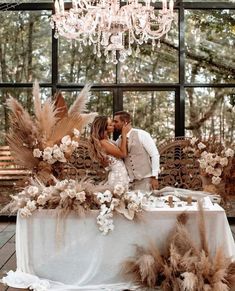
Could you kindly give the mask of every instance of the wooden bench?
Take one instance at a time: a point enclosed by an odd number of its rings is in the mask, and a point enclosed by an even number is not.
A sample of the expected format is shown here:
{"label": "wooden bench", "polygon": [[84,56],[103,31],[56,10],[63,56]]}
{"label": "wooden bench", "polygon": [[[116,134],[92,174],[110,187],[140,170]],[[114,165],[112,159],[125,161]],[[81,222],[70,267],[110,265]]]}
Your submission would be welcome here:
{"label": "wooden bench", "polygon": [[21,181],[30,175],[30,171],[16,164],[8,146],[4,145],[6,146],[0,146],[0,186],[14,186],[17,182]]}

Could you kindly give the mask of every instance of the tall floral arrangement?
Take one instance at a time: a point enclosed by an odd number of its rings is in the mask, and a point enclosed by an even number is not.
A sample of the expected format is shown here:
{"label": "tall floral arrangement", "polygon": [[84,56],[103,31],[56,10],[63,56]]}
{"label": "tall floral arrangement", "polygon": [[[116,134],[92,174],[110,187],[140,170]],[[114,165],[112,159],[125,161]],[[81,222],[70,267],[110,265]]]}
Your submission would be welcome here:
{"label": "tall floral arrangement", "polygon": [[[189,140],[189,145],[185,149],[185,151],[191,151],[198,160],[200,168],[200,173],[202,177],[209,179],[210,183],[215,186],[212,190],[216,191],[215,187],[224,183],[226,179],[230,174],[232,166],[234,162],[234,153],[233,146],[227,147],[222,143],[218,141],[214,138],[206,140],[202,140],[194,137]],[[210,190],[208,187],[203,190]],[[222,192],[218,194],[223,194]]]}
{"label": "tall floral arrangement", "polygon": [[49,98],[42,104],[40,96],[39,84],[36,81],[33,88],[34,106],[34,114],[30,115],[28,111],[15,99],[11,97],[7,100],[7,105],[10,110],[10,129],[7,138],[11,152],[17,163],[32,171],[40,179],[44,182],[49,183],[53,181],[52,176],[58,176],[58,172],[62,170],[63,164],[68,163],[73,152],[78,146],[80,133],[86,125],[92,121],[97,113],[82,114],[86,103],[90,96],[90,85],[86,85],[77,97],[74,103],[68,108],[66,102],[61,94],[57,94],[54,99]]}

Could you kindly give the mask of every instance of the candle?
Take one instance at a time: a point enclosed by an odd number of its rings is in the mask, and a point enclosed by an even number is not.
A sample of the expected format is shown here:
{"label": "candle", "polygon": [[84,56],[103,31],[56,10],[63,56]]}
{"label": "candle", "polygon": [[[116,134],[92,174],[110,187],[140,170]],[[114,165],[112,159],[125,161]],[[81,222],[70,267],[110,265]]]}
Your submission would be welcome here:
{"label": "candle", "polygon": [[63,0],[59,0],[60,7],[61,13],[64,13],[64,1]]}
{"label": "candle", "polygon": [[170,10],[172,15],[173,15],[174,3],[174,1],[172,0],[170,0],[169,7]]}
{"label": "candle", "polygon": [[172,208],[174,207],[173,200],[173,196],[169,196],[168,199],[169,206]]}
{"label": "candle", "polygon": [[60,13],[60,9],[59,5],[58,0],[55,0],[55,13],[58,14]]}
{"label": "candle", "polygon": [[189,196],[187,198],[187,205],[191,206],[192,204],[192,198],[193,197]]}

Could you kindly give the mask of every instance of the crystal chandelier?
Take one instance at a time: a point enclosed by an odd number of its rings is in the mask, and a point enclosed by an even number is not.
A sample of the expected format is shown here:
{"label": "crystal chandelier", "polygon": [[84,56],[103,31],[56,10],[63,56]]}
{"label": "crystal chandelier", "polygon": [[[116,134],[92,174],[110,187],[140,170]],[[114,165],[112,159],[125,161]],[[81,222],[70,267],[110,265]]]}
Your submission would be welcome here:
{"label": "crystal chandelier", "polygon": [[111,62],[115,64],[119,61],[124,62],[127,56],[132,54],[133,48],[135,48],[138,55],[139,50],[139,46],[151,40],[153,49],[156,44],[156,39],[160,45],[160,38],[168,33],[175,18],[173,10],[174,1],[161,0],[162,4],[162,9],[155,9],[150,0],[144,0],[142,3],[137,0],[128,0],[122,3],[118,0],[72,0],[72,8],[66,11],[64,7],[64,0],[55,0],[55,12],[52,16],[51,26],[55,29],[55,37],[63,36],[68,39],[79,41],[79,52],[83,51],[84,46],[93,45],[93,53],[100,57],[104,54],[107,62]]}

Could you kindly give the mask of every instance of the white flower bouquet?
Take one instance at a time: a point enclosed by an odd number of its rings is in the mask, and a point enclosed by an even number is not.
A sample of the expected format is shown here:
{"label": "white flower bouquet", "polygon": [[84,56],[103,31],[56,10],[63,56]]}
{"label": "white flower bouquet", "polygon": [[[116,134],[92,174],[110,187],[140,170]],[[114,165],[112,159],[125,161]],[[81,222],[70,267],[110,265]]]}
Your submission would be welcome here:
{"label": "white flower bouquet", "polygon": [[211,179],[211,184],[215,185],[215,186],[225,182],[226,178],[230,175],[230,171],[234,160],[234,150],[228,146],[228,148],[220,142],[215,139],[215,138],[207,140],[202,140],[194,137],[189,140],[189,145],[185,149],[185,151],[189,151],[193,152],[199,163],[201,176]]}

